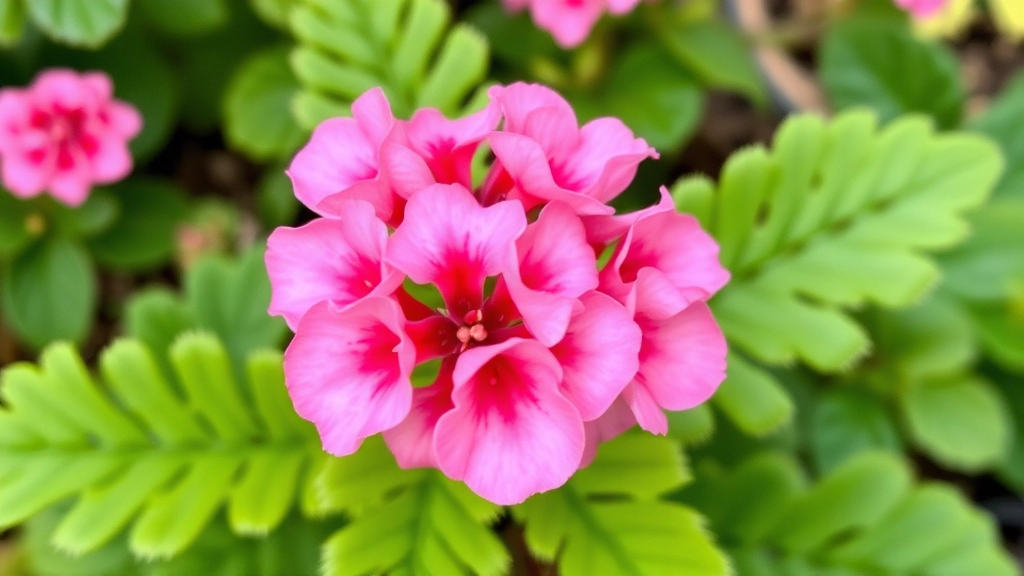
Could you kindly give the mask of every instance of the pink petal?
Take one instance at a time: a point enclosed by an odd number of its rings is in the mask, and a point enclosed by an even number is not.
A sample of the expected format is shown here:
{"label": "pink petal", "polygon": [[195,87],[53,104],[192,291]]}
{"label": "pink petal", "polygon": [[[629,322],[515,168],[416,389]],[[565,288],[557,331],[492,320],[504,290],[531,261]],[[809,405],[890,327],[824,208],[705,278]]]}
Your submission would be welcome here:
{"label": "pink petal", "polygon": [[119,137],[112,138],[108,137],[97,140],[97,147],[89,160],[91,165],[92,175],[95,182],[105,184],[119,181],[126,177],[132,170],[133,160],[123,138]]}
{"label": "pink petal", "polygon": [[556,488],[564,484],[580,465],[585,442],[583,423],[576,408],[557,391],[562,371],[552,354],[536,341],[514,338],[500,344],[472,349],[460,355],[454,374],[454,409],[441,417],[437,422],[434,447],[441,470],[451,478],[464,481],[474,492],[491,501],[503,505],[517,504],[534,494]]}
{"label": "pink petal", "polygon": [[421,156],[411,149],[397,142],[386,142],[383,146],[381,152],[381,166],[393,191],[399,196],[407,199],[431,185],[438,183],[426,161]]}
{"label": "pink petal", "polygon": [[609,12],[616,15],[626,14],[634,10],[641,0],[605,0]]}
{"label": "pink petal", "polygon": [[614,439],[634,426],[637,422],[632,410],[621,396],[616,398],[606,412],[597,419],[585,423],[586,443],[584,455],[579,468],[583,468],[591,464],[597,453],[600,444]]}
{"label": "pink petal", "polygon": [[507,171],[527,209],[549,201],[561,201],[571,206],[576,213],[582,215],[608,215],[614,213],[614,209],[595,199],[580,193],[561,188],[556,182],[544,151],[537,142],[527,136],[506,132],[496,132],[491,135],[489,142],[501,168]]}
{"label": "pink petal", "polygon": [[104,102],[111,100],[113,97],[113,85],[109,77],[106,73],[93,71],[85,73],[80,76],[82,84],[89,90],[97,101]]}
{"label": "pink petal", "polygon": [[[529,114],[523,131],[523,135],[530,137],[539,145],[549,159],[566,157],[581,145],[579,134],[579,128],[575,116],[557,107],[546,107],[535,110]],[[567,189],[578,190],[571,182],[558,182],[560,186]],[[556,180],[560,174],[554,173]]]}
{"label": "pink petal", "polygon": [[99,101],[90,89],[83,90],[83,82],[81,77],[76,71],[68,69],[50,69],[40,73],[36,78],[29,89],[32,99],[37,103],[43,105],[44,109],[53,112],[63,112],[85,108],[90,112],[95,112]]}
{"label": "pink petal", "polygon": [[317,426],[325,450],[333,455],[342,456],[354,453],[365,438],[397,426],[408,416],[411,407],[413,390],[410,380],[415,358],[414,347],[402,328],[404,321],[399,306],[391,299],[376,296],[363,299],[345,309],[340,309],[328,302],[318,303],[302,318],[295,337],[285,353],[286,382],[297,413]]}
{"label": "pink petal", "polygon": [[622,397],[632,412],[636,421],[641,428],[653,434],[664,435],[668,434],[668,422],[667,417],[661,407],[648,388],[632,382],[624,391]]}
{"label": "pink petal", "polygon": [[660,200],[657,204],[647,208],[629,213],[618,215],[582,216],[582,220],[586,228],[588,241],[593,245],[606,246],[622,238],[635,223],[639,220],[660,212],[672,212],[676,210],[674,200],[666,187],[662,186],[660,190]]}
{"label": "pink petal", "polygon": [[565,48],[574,48],[583,42],[589,35],[593,27],[600,18],[603,12],[603,0],[539,0],[532,3],[532,12],[534,21],[538,27],[549,31],[558,43]]}
{"label": "pink petal", "polygon": [[118,135],[125,139],[130,139],[135,137],[141,131],[143,124],[143,120],[141,115],[135,107],[126,103],[118,101],[108,102],[106,109],[106,113],[109,129]]}
{"label": "pink petal", "polygon": [[[656,320],[649,317],[638,307],[636,319],[643,333],[640,355],[640,367],[634,381],[635,390],[627,397],[641,426],[650,430],[654,423],[651,405],[674,411],[690,409],[708,400],[714,393],[725,377],[727,347],[725,339],[706,304],[695,302],[678,314],[663,320]],[[660,420],[652,431],[661,433]]]}
{"label": "pink petal", "polygon": [[2,177],[3,185],[15,196],[21,198],[28,198],[38,196],[46,189],[52,168],[52,160],[48,159],[41,162],[33,162],[26,154],[16,151],[4,155],[0,160],[0,177]]}
{"label": "pink petal", "polygon": [[556,109],[562,114],[572,119],[574,130],[578,125],[572,106],[560,95],[548,87],[538,84],[528,84],[520,82],[504,87],[496,86],[489,89],[488,94],[492,100],[499,103],[504,117],[504,131],[523,134],[530,114],[537,110],[550,107]]}
{"label": "pink petal", "polygon": [[485,208],[479,205],[473,195],[460,185],[435,184],[414,195],[407,205],[404,220],[389,240],[387,261],[419,284],[435,284],[443,296],[450,312],[459,316],[480,308],[485,277],[496,275],[508,267],[513,244],[526,228],[526,217],[520,203],[512,201],[501,202]]}
{"label": "pink petal", "polygon": [[57,200],[70,207],[78,207],[87,199],[92,187],[92,179],[87,159],[82,151],[72,149],[68,151],[69,164],[61,167],[58,159],[56,171],[50,180],[48,186],[50,194]]}
{"label": "pink petal", "polygon": [[296,196],[304,205],[315,210],[320,202],[329,196],[339,193],[364,180],[371,180],[377,176],[379,143],[371,141],[361,128],[357,120],[350,118],[335,118],[324,121],[316,128],[308,144],[298,152],[287,171],[292,181]]}
{"label": "pink petal", "polygon": [[659,154],[642,139],[634,136],[633,132],[616,118],[599,118],[585,125],[580,131],[579,144],[567,158],[562,167],[567,179],[580,183],[574,188],[602,202],[609,202],[623,192],[634,179],[639,163],[648,158],[658,159]]}
{"label": "pink petal", "polygon": [[577,298],[598,287],[595,253],[587,243],[583,224],[570,207],[555,201],[544,208],[536,222],[528,226],[525,232],[516,242],[519,266],[508,271],[505,276],[512,299],[522,316],[528,330],[545,345],[552,346],[563,337]]}
{"label": "pink petal", "polygon": [[330,301],[340,308],[367,296],[389,296],[401,283],[403,277],[382,263],[388,234],[387,228],[374,214],[373,207],[364,202],[350,201],[341,208],[341,219],[317,219],[299,228],[282,227],[275,230],[268,240],[266,263],[273,291],[268,313],[283,316],[291,328],[296,328],[304,314],[315,305],[323,301]]}
{"label": "pink petal", "polygon": [[551,349],[562,366],[564,374],[561,389],[564,395],[572,401],[579,411],[584,421],[592,421],[602,416],[636,374],[638,369],[642,335],[639,327],[632,319],[631,315],[623,306],[604,294],[592,292],[581,297],[584,309],[573,317],[564,339]]}
{"label": "pink petal", "polygon": [[434,434],[437,422],[442,416],[454,408],[451,397],[453,389],[452,376],[455,365],[454,355],[443,362],[437,380],[430,386],[415,389],[413,393],[412,408],[407,418],[399,425],[383,433],[384,439],[402,468],[438,467],[438,461],[434,449]]}
{"label": "pink petal", "polygon": [[408,123],[407,131],[410,148],[418,153],[429,167],[436,183],[458,183],[468,188],[472,188],[471,173],[471,162],[478,145],[496,128],[501,118],[501,111],[499,105],[493,102],[478,112],[457,120],[449,120],[440,111],[431,108],[419,110]]}
{"label": "pink petal", "polygon": [[722,267],[718,258],[719,246],[700,226],[699,222],[691,216],[668,211],[650,213],[635,222],[618,248],[611,264],[601,272],[601,284],[604,291],[617,296],[624,293],[637,279],[641,271],[647,269],[664,276],[665,283],[676,288],[684,300],[707,299],[723,287],[729,280],[729,273]]}
{"label": "pink petal", "polygon": [[395,123],[395,119],[384,91],[378,86],[367,91],[354,101],[351,108],[353,116],[359,123],[361,129],[370,141],[378,144],[384,141]]}

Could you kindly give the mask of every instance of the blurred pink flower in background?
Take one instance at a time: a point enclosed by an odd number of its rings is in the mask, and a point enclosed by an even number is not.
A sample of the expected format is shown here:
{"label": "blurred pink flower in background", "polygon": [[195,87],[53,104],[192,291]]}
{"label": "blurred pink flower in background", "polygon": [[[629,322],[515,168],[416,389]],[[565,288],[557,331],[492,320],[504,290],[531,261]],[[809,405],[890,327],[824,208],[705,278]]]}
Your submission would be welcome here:
{"label": "blurred pink flower in background", "polygon": [[133,106],[113,98],[113,87],[108,76],[101,72],[80,73],[64,69],[53,69],[42,72],[29,87],[0,89],[0,178],[7,189],[19,198],[30,198],[46,192],[68,206],[77,207],[87,199],[93,185],[114,183],[130,174],[133,161],[126,144],[141,131],[142,118]]}
{"label": "blurred pink flower in background", "polygon": [[516,11],[528,8],[537,27],[549,31],[559,45],[565,48],[573,48],[583,43],[603,14],[621,15],[631,12],[642,0],[503,0],[507,10]]}
{"label": "blurred pink flower in background", "polygon": [[[270,312],[284,317],[297,334],[285,355],[286,382],[297,412],[318,427],[325,450],[340,457],[355,452],[365,438],[381,432],[401,467],[436,467],[493,502],[510,505],[564,484],[579,467],[588,464],[598,444],[636,425],[660,435],[668,431],[664,410],[685,410],[708,400],[725,377],[726,342],[705,302],[729,280],[718,259],[718,246],[693,217],[676,213],[667,191],[657,206],[622,216],[606,203],[628,188],[641,161],[658,154],[617,119],[600,118],[580,128],[570,105],[554,91],[538,85],[517,84],[491,90],[491,102],[483,111],[460,120],[448,120],[435,111],[420,111],[409,122],[393,119],[382,92],[372,91],[359,100],[374,103],[370,125],[362,105],[353,108],[357,119],[329,119],[288,169],[298,196],[326,216],[299,228],[278,228],[269,239],[266,261],[274,291]],[[470,161],[484,142],[494,150],[494,160],[483,179],[471,179]],[[436,377],[413,386],[413,369],[436,361]],[[608,251],[612,257],[602,267],[597,256]]]}
{"label": "blurred pink flower in background", "polygon": [[914,18],[927,18],[933,16],[942,10],[946,5],[949,0],[895,0],[897,5],[911,14]]}

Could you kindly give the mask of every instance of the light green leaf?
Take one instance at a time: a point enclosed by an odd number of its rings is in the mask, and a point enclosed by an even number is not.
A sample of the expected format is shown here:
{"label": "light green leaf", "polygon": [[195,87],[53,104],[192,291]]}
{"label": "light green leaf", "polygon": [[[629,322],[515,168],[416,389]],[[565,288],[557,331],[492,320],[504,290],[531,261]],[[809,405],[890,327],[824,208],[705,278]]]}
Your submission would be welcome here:
{"label": "light green leaf", "polygon": [[138,4],[139,9],[151,25],[160,31],[172,35],[188,36],[203,34],[216,29],[225,24],[230,14],[226,0],[135,0]]}
{"label": "light green leaf", "polygon": [[29,13],[35,25],[53,40],[75,46],[95,48],[109,40],[123,25],[126,19],[128,10],[128,0],[91,0],[84,2],[77,0],[33,0],[26,2]]}
{"label": "light green leaf", "polygon": [[733,353],[728,356],[728,371],[726,380],[712,398],[713,404],[727,414],[745,433],[757,436],[771,432],[791,419],[794,409],[793,403],[789,396],[772,375],[750,363],[737,354]]}
{"label": "light green leaf", "polygon": [[103,233],[89,241],[89,247],[100,264],[115,268],[133,270],[151,269],[164,265],[173,254],[176,228],[185,220],[188,213],[188,205],[183,193],[172,183],[159,180],[137,178],[123,182],[113,187],[113,194],[120,206],[119,216],[116,222]]}
{"label": "light green leaf", "polygon": [[288,20],[288,15],[291,8],[298,0],[250,0],[253,9],[257,15],[267,23],[280,28],[287,28]]}
{"label": "light green leaf", "polygon": [[845,310],[869,302],[890,308],[905,307],[920,299],[938,279],[938,267],[922,252],[948,247],[963,239],[969,230],[960,213],[983,203],[1002,168],[998,151],[987,141],[967,134],[936,134],[927,120],[907,117],[879,132],[872,114],[851,111],[826,124],[814,116],[791,117],[778,131],[771,153],[756,147],[738,153],[726,163],[710,219],[712,235],[720,242],[722,263],[732,272],[733,280],[711,303],[730,342],[762,363],[779,364],[801,359],[820,371],[836,371],[847,367],[867,351],[870,339]]}
{"label": "light green leaf", "polygon": [[41,240],[18,255],[10,264],[1,279],[0,294],[5,321],[21,339],[34,348],[41,348],[53,341],[60,340],[83,341],[89,332],[96,304],[96,281],[93,267],[88,255],[81,246],[68,239],[58,236],[52,236]]}
{"label": "light green leaf", "polygon": [[918,446],[947,467],[968,472],[975,472],[991,468],[1002,460],[1009,442],[1010,425],[1008,421],[1008,410],[999,395],[993,391],[989,384],[975,377],[965,376],[926,380],[913,387],[901,398],[903,409],[911,437]]}
{"label": "light green leaf", "polygon": [[972,233],[963,244],[942,255],[941,260],[944,276],[943,287],[962,299],[974,301],[992,302],[1005,300],[1017,279],[1024,278],[1024,252],[1018,248],[1024,244],[1024,199],[1002,197],[981,208],[971,216]]}
{"label": "light green leaf", "polygon": [[251,56],[237,71],[225,94],[224,113],[226,136],[230,146],[243,152],[255,160],[262,161],[286,158],[292,154],[307,136],[296,124],[290,113],[291,103],[300,86],[289,68],[287,48],[270,48]]}
{"label": "light green leaf", "polygon": [[890,387],[905,387],[929,377],[946,375],[964,370],[972,364],[977,356],[977,347],[970,316],[953,300],[942,294],[936,294],[914,307],[897,311],[877,312],[872,333],[877,342],[878,354],[884,361],[882,369],[891,380]]}
{"label": "light green leaf", "polygon": [[352,522],[329,539],[323,549],[323,575],[328,576],[360,576],[366,574],[387,574],[417,576],[462,573],[467,568],[474,574],[497,576],[506,572],[509,562],[508,553],[487,526],[500,514],[501,508],[478,497],[462,484],[453,482],[434,470],[400,470],[379,436],[367,440],[360,451],[350,457],[329,460],[319,482],[321,495],[329,510],[346,511],[353,516]]}
{"label": "light green leaf", "polygon": [[14,45],[19,41],[25,28],[26,18],[25,10],[22,0],[0,0],[0,47],[5,47]]}
{"label": "light green leaf", "polygon": [[715,419],[714,414],[707,404],[702,404],[692,409],[683,411],[668,411],[666,414],[669,424],[668,436],[681,441],[685,445],[690,446],[702,444],[712,437],[715,431]]}
{"label": "light green leaf", "polygon": [[883,403],[868,393],[857,390],[840,390],[826,393],[814,406],[809,433],[810,443],[817,469],[823,473],[828,473],[853,456],[863,451],[884,450],[898,454],[902,446],[901,438],[892,417]]}
{"label": "light green leaf", "polygon": [[24,363],[0,371],[0,478],[0,526],[12,526],[67,498],[74,502],[52,534],[55,547],[77,555],[97,549],[127,528],[132,553],[142,558],[166,558],[179,553],[195,541],[223,507],[237,534],[266,534],[278,526],[298,503],[298,494],[311,479],[301,472],[319,462],[321,451],[315,431],[292,412],[285,392],[281,354],[255,354],[249,360],[244,383],[232,377],[228,353],[213,336],[191,333],[180,338],[170,349],[173,381],[168,381],[150,350],[137,341],[120,340],[101,354],[102,385],[90,375],[75,351],[69,345],[56,345],[44,351],[38,368]]}
{"label": "light green leaf", "polygon": [[436,107],[450,115],[459,112],[468,96],[482,83],[486,75],[489,57],[487,42],[465,24],[450,25],[451,16],[448,4],[440,0],[301,0],[291,12],[290,25],[301,46],[292,53],[291,64],[304,89],[295,100],[294,111],[301,126],[311,129],[328,117],[346,114],[349,104],[362,93],[375,86],[384,87],[396,116],[407,117],[419,107]]}
{"label": "light green leaf", "polygon": [[1014,300],[1007,305],[976,305],[971,307],[970,313],[984,349],[987,355],[1006,369],[1024,374],[1024,314]]}
{"label": "light green leaf", "polygon": [[674,452],[679,449],[672,441],[636,434],[627,434],[601,446],[595,462],[582,470],[562,488],[534,496],[512,511],[525,525],[525,539],[529,548],[538,558],[556,562],[562,576],[607,575],[658,575],[670,573],[686,576],[709,576],[730,574],[728,564],[703,527],[703,519],[690,508],[657,500],[657,495],[680,486],[688,479],[688,473]]}
{"label": "light green leaf", "polygon": [[938,43],[929,43],[918,39],[904,23],[890,19],[858,18],[837,25],[826,35],[820,56],[820,71],[825,88],[834,107],[839,110],[855,106],[866,106],[876,110],[884,123],[908,113],[930,114],[941,128],[955,128],[960,124],[966,95],[957,60],[948,48]]}
{"label": "light green leaf", "polygon": [[659,38],[668,51],[684,66],[695,74],[706,86],[734,90],[747,97],[760,107],[768,104],[768,93],[753,57],[753,49],[735,29],[721,22],[710,20],[678,22],[670,22],[659,28]]}

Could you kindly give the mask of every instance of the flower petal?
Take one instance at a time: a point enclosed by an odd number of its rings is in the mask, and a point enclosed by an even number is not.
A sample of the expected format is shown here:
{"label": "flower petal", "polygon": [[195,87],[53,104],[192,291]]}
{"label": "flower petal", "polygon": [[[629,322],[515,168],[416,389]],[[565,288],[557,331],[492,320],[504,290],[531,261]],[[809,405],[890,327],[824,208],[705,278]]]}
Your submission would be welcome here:
{"label": "flower petal", "polygon": [[269,314],[283,316],[291,328],[296,328],[304,314],[312,307],[322,301],[331,301],[340,308],[370,295],[389,296],[401,284],[402,276],[383,263],[384,250],[387,242],[387,228],[374,214],[373,208],[368,203],[351,201],[341,207],[341,219],[317,219],[299,228],[280,227],[269,237],[266,255],[266,263],[273,290]]}
{"label": "flower petal", "polygon": [[415,389],[413,393],[412,408],[407,418],[399,425],[383,433],[384,439],[402,468],[438,467],[438,461],[434,449],[434,434],[437,422],[443,415],[454,408],[451,397],[453,389],[452,376],[455,365],[455,356],[446,359],[442,364],[437,380],[430,386]]}
{"label": "flower petal", "polygon": [[327,301],[317,304],[301,319],[295,337],[285,353],[286,382],[297,413],[317,426],[325,450],[333,455],[342,456],[354,453],[365,438],[397,426],[408,416],[411,407],[413,390],[410,378],[415,358],[415,348],[402,328],[404,321],[399,306],[392,299],[370,296],[342,310]]}
{"label": "flower petal", "polygon": [[526,217],[521,204],[513,201],[500,202],[486,208],[479,205],[473,195],[460,185],[435,184],[413,196],[406,207],[405,219],[389,240],[387,259],[389,263],[406,274],[417,284],[435,284],[443,296],[450,312],[459,316],[480,308],[482,304],[483,283],[486,277],[496,275],[508,267],[508,258],[515,241],[526,229]]}
{"label": "flower petal", "polygon": [[585,442],[583,423],[576,408],[558,390],[561,371],[557,362],[548,350],[535,341],[514,338],[497,345],[471,349],[460,356],[454,374],[454,408],[438,420],[435,435],[435,450],[441,470],[451,478],[464,481],[476,493],[497,504],[508,505],[520,503],[531,495],[556,488],[564,484],[580,465]]}
{"label": "flower petal", "polygon": [[604,414],[637,373],[642,336],[640,328],[632,319],[631,314],[620,304],[606,295],[592,291],[582,297],[583,310],[573,316],[564,339],[556,345],[551,350],[560,363],[564,374],[561,386],[562,393],[572,401],[579,411],[584,421],[593,421]]}

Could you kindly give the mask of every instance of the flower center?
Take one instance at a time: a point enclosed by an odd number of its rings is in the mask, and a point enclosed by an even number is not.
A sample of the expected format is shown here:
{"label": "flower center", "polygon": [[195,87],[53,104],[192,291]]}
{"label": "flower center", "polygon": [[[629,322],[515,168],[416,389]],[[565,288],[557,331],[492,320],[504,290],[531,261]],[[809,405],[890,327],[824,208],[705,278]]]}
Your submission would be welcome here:
{"label": "flower center", "polygon": [[464,316],[462,325],[457,330],[456,335],[458,340],[462,343],[460,351],[464,351],[469,347],[471,343],[477,343],[482,342],[487,339],[488,333],[485,327],[482,323],[483,317],[482,311],[478,310],[473,310]]}

